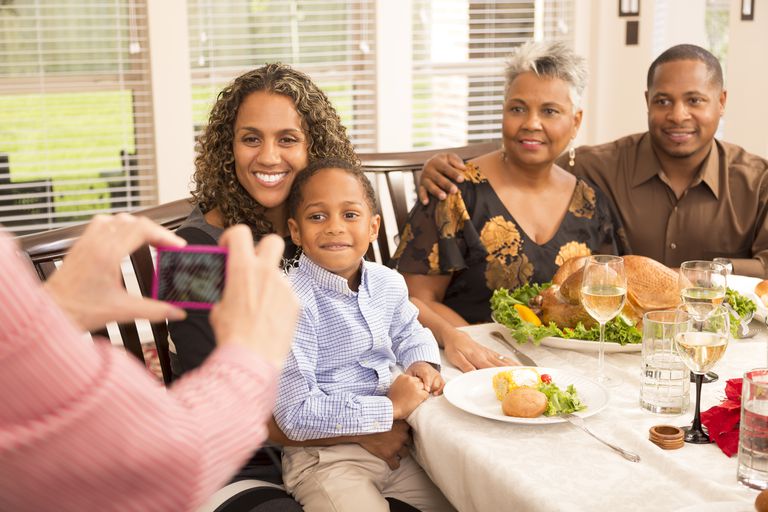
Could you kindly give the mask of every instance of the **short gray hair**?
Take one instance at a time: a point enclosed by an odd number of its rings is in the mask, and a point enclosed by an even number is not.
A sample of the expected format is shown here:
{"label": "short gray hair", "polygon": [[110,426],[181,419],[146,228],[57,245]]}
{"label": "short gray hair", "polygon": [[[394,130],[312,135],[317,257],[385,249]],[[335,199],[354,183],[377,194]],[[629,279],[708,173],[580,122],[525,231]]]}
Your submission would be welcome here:
{"label": "short gray hair", "polygon": [[565,44],[561,42],[527,42],[511,54],[506,67],[505,98],[508,92],[511,84],[521,73],[532,72],[541,77],[562,79],[569,86],[575,113],[581,110],[581,101],[587,80],[587,72],[585,59],[577,54]]}

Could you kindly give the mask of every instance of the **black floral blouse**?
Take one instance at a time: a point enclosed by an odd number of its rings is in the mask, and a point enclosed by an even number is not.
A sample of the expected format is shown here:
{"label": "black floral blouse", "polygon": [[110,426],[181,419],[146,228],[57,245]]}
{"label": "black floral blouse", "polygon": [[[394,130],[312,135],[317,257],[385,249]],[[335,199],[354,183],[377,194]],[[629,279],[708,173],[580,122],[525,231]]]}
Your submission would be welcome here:
{"label": "black floral blouse", "polygon": [[571,257],[595,253],[608,254],[623,254],[628,252],[624,233],[609,201],[595,186],[579,178],[567,212],[552,240],[540,245],[530,239],[517,224],[480,170],[468,163],[464,182],[457,185],[460,193],[450,195],[443,201],[431,200],[428,206],[417,204],[410,213],[391,265],[402,273],[425,274],[453,274],[443,302],[471,323],[490,321],[490,300],[493,290],[501,287],[512,289],[530,282],[549,282],[562,263]]}

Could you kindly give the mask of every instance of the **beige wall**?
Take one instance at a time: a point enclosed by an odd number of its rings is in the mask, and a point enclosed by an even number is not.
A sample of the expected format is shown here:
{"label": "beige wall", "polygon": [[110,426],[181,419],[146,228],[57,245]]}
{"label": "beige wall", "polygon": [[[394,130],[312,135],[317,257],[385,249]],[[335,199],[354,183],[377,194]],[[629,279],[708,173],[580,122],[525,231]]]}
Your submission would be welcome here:
{"label": "beige wall", "polygon": [[[707,0],[642,0],[640,17],[640,39],[638,46],[625,46],[625,26],[627,18],[618,17],[616,2],[576,1],[575,32],[575,49],[588,60],[590,79],[585,103],[584,124],[577,140],[577,144],[595,144],[609,141],[624,135],[646,130],[647,125],[644,95],[647,69],[654,58],[665,49],[675,44],[686,42],[706,46],[704,18]],[[768,118],[768,102],[761,100],[768,88],[768,9],[758,1],[754,21],[740,21],[740,0],[731,0],[728,61],[726,71],[729,94],[722,137],[764,157],[768,157],[768,131],[761,129],[758,120]]]}
{"label": "beige wall", "polygon": [[768,117],[768,102],[765,98],[768,91],[768,2],[758,1],[755,7],[755,19],[751,21],[740,21],[740,2],[732,0],[730,22],[729,52],[726,73],[726,85],[728,92],[724,131],[724,139],[742,146],[749,151],[768,159],[768,133],[763,124]]}

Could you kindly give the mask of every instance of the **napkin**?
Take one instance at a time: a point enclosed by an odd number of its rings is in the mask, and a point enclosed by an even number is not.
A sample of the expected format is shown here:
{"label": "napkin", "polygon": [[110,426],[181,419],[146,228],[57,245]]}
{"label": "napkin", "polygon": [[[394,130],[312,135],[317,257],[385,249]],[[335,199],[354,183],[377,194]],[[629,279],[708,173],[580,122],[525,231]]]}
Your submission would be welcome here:
{"label": "napkin", "polygon": [[707,428],[710,437],[725,454],[730,457],[737,453],[739,440],[739,428],[741,409],[742,378],[727,380],[725,388],[726,399],[722,403],[702,412],[700,416],[702,424]]}

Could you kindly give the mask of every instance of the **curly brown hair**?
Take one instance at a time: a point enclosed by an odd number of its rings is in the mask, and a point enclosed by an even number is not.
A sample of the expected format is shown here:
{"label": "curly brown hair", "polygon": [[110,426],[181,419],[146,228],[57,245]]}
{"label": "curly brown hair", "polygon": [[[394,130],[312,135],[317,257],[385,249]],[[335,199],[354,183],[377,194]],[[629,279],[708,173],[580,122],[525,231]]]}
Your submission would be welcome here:
{"label": "curly brown hair", "polygon": [[225,227],[238,223],[249,225],[256,235],[274,232],[274,226],[264,217],[265,208],[254,199],[240,183],[236,175],[233,149],[234,127],[239,107],[248,95],[255,92],[264,91],[289,97],[293,102],[301,118],[302,126],[307,138],[308,161],[332,157],[359,162],[339,116],[327,97],[308,76],[282,63],[270,63],[238,77],[220,92],[210,114],[208,124],[199,140],[199,149],[195,162],[193,199],[204,213],[218,208],[222,215]]}

